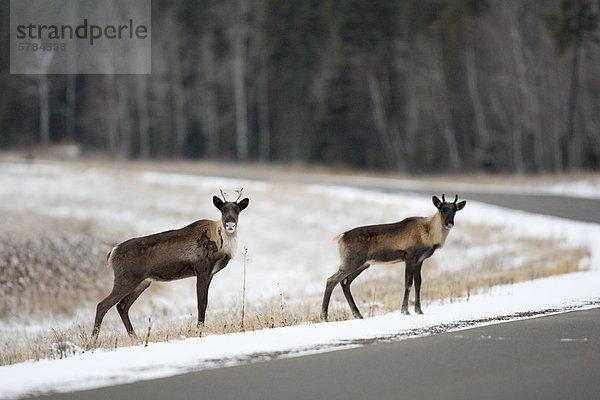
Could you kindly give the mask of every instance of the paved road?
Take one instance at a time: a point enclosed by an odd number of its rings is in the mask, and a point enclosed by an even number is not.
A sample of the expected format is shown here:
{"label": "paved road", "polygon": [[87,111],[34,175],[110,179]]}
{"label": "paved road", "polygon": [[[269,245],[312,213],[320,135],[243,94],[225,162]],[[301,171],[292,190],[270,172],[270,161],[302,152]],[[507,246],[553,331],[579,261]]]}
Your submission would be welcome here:
{"label": "paved road", "polygon": [[372,345],[350,350],[193,373],[152,381],[47,397],[49,399],[184,399],[349,399],[533,399],[598,399],[600,395],[600,308],[501,324],[392,343]]}
{"label": "paved road", "polygon": [[[535,189],[529,194],[511,193],[511,186],[426,181],[413,181],[373,176],[361,176],[302,173],[297,173],[267,168],[221,167],[205,170],[208,175],[228,177],[234,179],[246,179],[262,181],[289,181],[299,183],[347,186],[370,190],[375,190],[393,193],[410,192],[430,196],[436,194],[446,193],[450,199],[457,192],[461,199],[474,200],[509,208],[535,213],[560,217],[579,221],[600,223],[600,199],[587,199],[564,195],[551,195],[535,194]],[[189,174],[196,174],[197,170],[191,168]]]}
{"label": "paved road", "polygon": [[[377,344],[355,349],[229,368],[205,371],[156,380],[75,393],[44,397],[50,399],[105,399],[109,398],[150,399],[366,399],[600,399],[600,308],[497,325],[386,344]],[[500,206],[583,221],[600,223],[600,200],[590,200],[559,196],[527,195],[481,193],[462,189],[459,193],[462,198],[481,201]],[[443,192],[455,194],[456,190],[438,185],[412,187],[398,186],[391,180],[358,179],[321,176],[310,178],[299,176],[296,181],[312,183],[337,184],[394,192],[407,191],[429,195]]]}
{"label": "paved road", "polygon": [[[600,200],[563,196],[528,195],[520,194],[502,194],[478,193],[465,191],[461,191],[460,196],[464,199],[469,199],[508,208],[515,209],[540,214],[570,219],[585,222],[589,222],[600,223]],[[420,189],[417,193],[424,194],[432,193]]]}
{"label": "paved road", "polygon": [[446,193],[448,198],[452,199],[454,195],[458,193],[461,199],[473,200],[508,208],[540,214],[553,216],[586,222],[600,223],[600,199],[590,199],[561,195],[502,193],[502,187],[487,187],[483,185],[459,184],[454,185],[449,183],[423,182],[415,183],[383,178],[371,178],[351,176],[311,175],[288,176],[287,178],[306,183],[320,183],[330,185],[340,185],[395,193],[402,192],[411,192],[431,196]]}

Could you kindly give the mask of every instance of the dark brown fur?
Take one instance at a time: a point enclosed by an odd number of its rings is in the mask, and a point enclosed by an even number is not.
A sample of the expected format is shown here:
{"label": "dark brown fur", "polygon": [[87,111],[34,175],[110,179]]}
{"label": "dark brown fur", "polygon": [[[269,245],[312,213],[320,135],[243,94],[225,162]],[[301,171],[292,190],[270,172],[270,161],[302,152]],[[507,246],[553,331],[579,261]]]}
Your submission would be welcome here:
{"label": "dark brown fur", "polygon": [[414,280],[415,286],[415,312],[422,314],[420,303],[421,269],[423,261],[434,253],[436,249],[443,246],[450,229],[453,225],[454,213],[465,206],[466,202],[456,203],[457,197],[453,203],[442,202],[435,196],[431,199],[439,212],[427,218],[421,217],[410,217],[395,223],[365,226],[354,228],[336,237],[340,252],[341,264],[338,271],[327,280],[322,306],[322,318],[326,321],[329,302],[333,288],[340,282],[347,301],[355,318],[363,318],[353,299],[350,289],[351,282],[372,264],[406,262],[405,277],[405,293],[402,306],[402,312],[408,315],[408,297]]}
{"label": "dark brown fur", "polygon": [[[112,292],[98,304],[92,337],[97,336],[103,319],[107,311],[115,304],[127,331],[131,335],[135,334],[128,315],[128,310],[135,301],[150,285],[151,281],[168,281],[197,276],[198,324],[204,323],[209,284],[213,276],[227,265],[235,252],[236,228],[239,213],[247,207],[249,201],[247,198],[238,203],[234,202],[224,202],[215,196],[212,201],[222,214],[221,219],[216,221],[208,220],[200,220],[182,228],[128,240],[114,247],[107,257],[107,262],[114,272],[114,283]],[[233,224],[234,231],[229,233],[225,230],[228,224]]]}

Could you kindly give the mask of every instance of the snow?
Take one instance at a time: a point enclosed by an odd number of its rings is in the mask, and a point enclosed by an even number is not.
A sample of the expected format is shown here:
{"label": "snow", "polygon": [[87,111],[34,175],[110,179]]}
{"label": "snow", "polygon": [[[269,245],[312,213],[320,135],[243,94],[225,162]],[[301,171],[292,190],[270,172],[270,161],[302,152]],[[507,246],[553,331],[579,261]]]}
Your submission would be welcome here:
{"label": "snow", "polygon": [[237,365],[269,359],[271,354],[281,353],[283,357],[290,357],[348,348],[358,346],[361,340],[401,340],[422,336],[450,326],[451,331],[498,322],[491,319],[501,317],[514,320],[522,313],[550,310],[557,312],[567,309],[597,307],[599,299],[598,286],[600,271],[594,270],[495,288],[490,293],[471,297],[469,301],[447,304],[439,304],[428,307],[425,315],[404,316],[398,312],[362,320],[311,324],[243,333],[210,336],[163,343],[150,343],[147,347],[141,346],[117,349],[113,351],[99,350],[59,360],[45,360],[37,362],[29,362],[0,368],[0,398],[9,398],[51,392],[73,391],[169,376],[186,372]]}
{"label": "snow", "polygon": [[469,177],[455,181],[449,180],[420,180],[396,178],[367,176],[344,176],[321,174],[315,176],[317,181],[333,185],[339,185],[375,187],[385,188],[389,191],[429,191],[432,187],[452,189],[452,193],[471,192],[494,194],[509,194],[561,196],[592,199],[600,199],[600,175],[591,173],[587,175],[555,177],[556,176],[540,177],[491,178],[484,180],[476,177],[471,179],[478,182],[469,182]]}
{"label": "snow", "polygon": [[[158,172],[112,171],[73,168],[67,165],[0,164],[0,209],[25,213],[44,204],[39,212],[46,216],[101,221],[111,228],[116,224],[130,227],[118,233],[125,235],[142,234],[185,225],[193,215],[214,213],[206,199],[223,187],[230,191],[241,186],[251,199],[250,206],[240,218],[239,252],[248,249],[247,299],[254,302],[285,294],[286,299],[320,297],[326,277],[334,272],[338,261],[337,250],[330,240],[336,234],[359,224],[385,222],[410,215],[428,215],[433,211],[429,197],[372,192],[346,187],[254,181]],[[448,270],[464,268],[466,263],[489,254],[498,254],[502,249],[487,247],[472,249],[457,246],[461,222],[494,226],[518,237],[530,236],[557,239],[566,245],[587,247],[590,252],[588,271],[493,288],[488,292],[450,303],[424,303],[425,315],[404,316],[397,312],[360,320],[311,324],[251,332],[203,337],[117,349],[86,352],[69,343],[63,343],[66,358],[24,363],[0,367],[0,398],[16,398],[40,393],[72,391],[168,376],[185,372],[256,362],[275,357],[290,357],[359,346],[362,341],[401,340],[448,330],[453,330],[544,314],[599,306],[600,302],[600,245],[595,238],[600,237],[600,226],[514,211],[470,201],[456,218],[456,225],[443,251],[444,265]],[[239,254],[228,267],[215,277],[210,294],[211,303],[226,307],[239,296],[242,261]],[[180,309],[182,317],[195,312],[194,283],[188,280],[170,286],[145,304],[150,308],[163,302],[172,309]],[[556,193],[566,190],[581,190],[582,196],[600,197],[600,185],[589,183],[557,187]],[[565,342],[585,338],[564,338]],[[179,295],[183,289],[191,295]]]}
{"label": "snow", "polygon": [[576,197],[587,198],[600,199],[600,178],[588,178],[575,180],[570,182],[556,183],[549,185],[545,188],[536,188],[540,191],[548,193],[546,194],[571,196]]}

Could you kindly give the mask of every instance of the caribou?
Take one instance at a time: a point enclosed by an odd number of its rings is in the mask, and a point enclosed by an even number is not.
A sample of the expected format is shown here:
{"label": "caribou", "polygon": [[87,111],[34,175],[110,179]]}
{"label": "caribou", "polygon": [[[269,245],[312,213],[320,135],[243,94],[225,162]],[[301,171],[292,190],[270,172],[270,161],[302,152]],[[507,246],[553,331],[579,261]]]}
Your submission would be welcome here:
{"label": "caribou", "polygon": [[146,236],[130,239],[115,246],[107,255],[107,266],[114,271],[114,282],[112,292],[99,303],[97,307],[92,337],[98,336],[103,318],[109,309],[115,305],[128,334],[134,336],[135,332],[128,315],[129,308],[150,285],[152,281],[169,281],[196,276],[198,319],[198,327],[204,323],[208,299],[208,291],[211,280],[216,273],[225,268],[235,253],[238,221],[239,213],[248,207],[249,201],[248,197],[238,202],[242,195],[242,190],[237,190],[238,196],[234,201],[226,201],[225,194],[221,189],[221,198],[213,196],[213,204],[221,213],[221,218],[217,220],[198,220],[180,229],[167,231]]}
{"label": "caribou", "polygon": [[410,217],[395,223],[364,226],[358,227],[338,235],[335,239],[338,244],[341,261],[338,271],[328,278],[322,303],[321,316],[323,320],[327,320],[328,308],[332,291],[337,284],[341,283],[343,292],[355,318],[363,318],[353,299],[350,289],[351,283],[365,270],[372,264],[391,264],[405,261],[405,290],[401,309],[402,313],[408,315],[408,301],[413,282],[415,286],[415,298],[414,311],[418,314],[423,314],[420,301],[421,277],[421,270],[423,261],[431,256],[435,251],[443,246],[450,231],[454,225],[454,214],[465,207],[466,201],[458,202],[458,194],[452,202],[446,202],[444,193],[441,200],[435,196],[431,197],[433,204],[437,209],[436,213],[428,217]]}

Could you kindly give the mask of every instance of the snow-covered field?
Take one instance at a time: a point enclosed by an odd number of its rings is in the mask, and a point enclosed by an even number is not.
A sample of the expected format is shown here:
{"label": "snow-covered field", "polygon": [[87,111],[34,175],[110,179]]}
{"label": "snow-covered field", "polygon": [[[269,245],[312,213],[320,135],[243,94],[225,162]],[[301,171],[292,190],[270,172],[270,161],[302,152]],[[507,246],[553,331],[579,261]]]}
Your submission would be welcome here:
{"label": "snow-covered field", "polygon": [[[243,252],[247,248],[247,269],[246,296],[249,304],[284,296],[287,303],[301,299],[315,303],[317,310],[325,281],[336,269],[338,257],[332,237],[356,225],[395,221],[411,215],[428,215],[434,212],[430,197],[378,193],[350,188],[299,184],[284,180],[267,182],[207,177],[173,173],[48,163],[0,163],[0,217],[5,221],[0,233],[31,237],[60,232],[78,232],[83,228],[98,236],[112,240],[106,247],[130,237],[183,226],[196,219],[219,217],[210,200],[222,187],[227,193],[242,187],[251,204],[240,216],[238,255],[213,281],[209,296],[209,319],[212,311],[238,307],[241,301]],[[234,334],[208,336],[113,350],[97,350],[58,360],[47,360],[0,367],[0,399],[50,391],[69,391],[170,375],[188,371],[259,361],[275,353],[292,356],[355,346],[362,340],[399,340],[438,331],[491,323],[499,317],[520,318],[542,313],[600,305],[600,243],[600,226],[517,212],[470,201],[466,208],[456,216],[456,225],[444,247],[425,263],[428,267],[451,271],[477,267],[482,257],[501,257],[504,249],[481,245],[485,238],[480,238],[477,246],[469,247],[468,230],[460,226],[485,226],[514,238],[548,238],[565,246],[582,246],[589,249],[590,257],[583,260],[588,271],[493,288],[488,292],[445,304],[424,301],[425,316],[405,316],[395,313],[354,321],[306,324],[300,326]],[[131,310],[133,325],[140,324],[152,312],[154,321],[195,315],[195,293],[193,279],[163,285],[141,298]],[[16,316],[0,323],[0,334],[4,337],[49,326],[73,323],[73,319],[49,319],[30,324]],[[391,276],[403,285],[403,267],[377,267],[362,276]],[[84,303],[74,320],[91,327],[94,303]],[[115,312],[109,312],[103,327],[123,327]],[[528,254],[505,261],[507,270],[527,261]],[[591,183],[580,196],[598,197]],[[331,301],[347,307],[339,296]]]}

